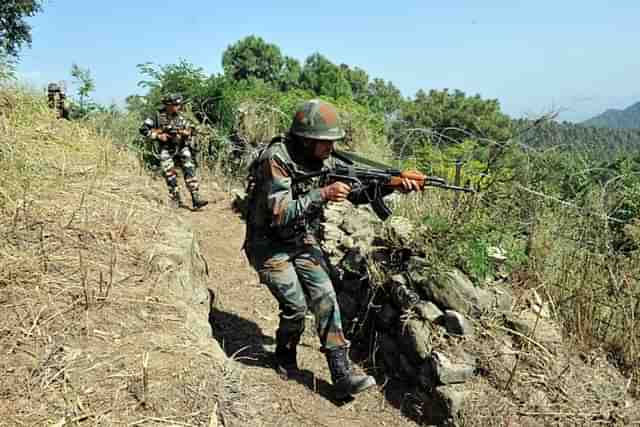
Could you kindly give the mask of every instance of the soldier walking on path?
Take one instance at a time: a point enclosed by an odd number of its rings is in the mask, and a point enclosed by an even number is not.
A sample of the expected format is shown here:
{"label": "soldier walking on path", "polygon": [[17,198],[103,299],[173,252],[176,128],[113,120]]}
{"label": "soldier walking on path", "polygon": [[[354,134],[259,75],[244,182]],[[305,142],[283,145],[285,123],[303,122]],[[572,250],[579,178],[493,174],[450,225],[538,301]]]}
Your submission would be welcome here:
{"label": "soldier walking on path", "polygon": [[194,128],[179,114],[184,101],[180,95],[172,94],[162,98],[163,108],[159,110],[154,118],[147,118],[140,129],[141,134],[153,140],[157,140],[159,144],[159,150],[160,166],[169,190],[169,199],[175,207],[184,207],[178,188],[177,173],[175,168],[174,157],[178,160],[183,172],[185,184],[191,194],[193,208],[198,209],[207,205],[208,201],[201,198],[199,191],[199,183],[196,173],[196,165],[193,158],[194,138]]}
{"label": "soldier walking on path", "polygon": [[49,108],[54,109],[56,113],[56,117],[59,118],[69,119],[69,108],[67,104],[66,97],[63,86],[57,83],[49,83],[47,87],[47,99]]}
{"label": "soldier walking on path", "polygon": [[[365,190],[359,193],[343,182],[321,183],[319,178],[296,180],[297,176],[320,170],[323,166],[331,166],[335,160],[331,155],[336,141],[342,139],[345,133],[338,125],[337,112],[331,104],[315,99],[303,104],[296,113],[287,136],[275,138],[250,167],[250,174],[245,251],[250,262],[280,305],[280,321],[276,336],[275,364],[277,370],[284,376],[295,375],[298,371],[296,349],[304,330],[307,307],[314,314],[322,351],[326,356],[337,398],[341,399],[368,389],[376,384],[372,376],[354,374],[348,355],[349,342],[344,336],[340,312],[325,256],[315,236],[319,226],[323,209],[328,201],[337,202],[348,200],[356,204],[366,203],[371,199]],[[418,184],[410,180],[403,180],[402,184],[404,191],[418,190]]]}

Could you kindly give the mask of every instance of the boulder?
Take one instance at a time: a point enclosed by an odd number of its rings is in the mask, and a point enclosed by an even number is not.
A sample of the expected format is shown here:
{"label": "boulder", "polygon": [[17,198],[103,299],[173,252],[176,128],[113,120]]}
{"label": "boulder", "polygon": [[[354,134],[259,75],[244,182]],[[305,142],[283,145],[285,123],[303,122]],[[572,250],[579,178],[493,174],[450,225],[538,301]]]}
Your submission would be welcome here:
{"label": "boulder", "polygon": [[461,313],[479,316],[482,312],[491,310],[495,304],[495,297],[489,292],[483,289],[476,287],[466,275],[457,269],[450,270],[436,275],[425,275],[423,269],[415,269],[408,271],[412,280],[418,288],[422,289],[429,299],[435,303],[440,307],[457,311]]}
{"label": "boulder", "polygon": [[399,359],[400,352],[398,350],[398,343],[391,334],[383,333],[381,336],[379,343],[379,353],[382,357],[383,362],[385,366],[385,371],[391,374],[395,374],[399,373],[400,360]]}
{"label": "boulder", "polygon": [[474,375],[475,366],[464,363],[455,363],[447,356],[444,353],[433,351],[425,363],[421,366],[420,375],[422,378],[420,382],[422,384],[444,385],[464,383]]}
{"label": "boulder", "polygon": [[413,310],[417,316],[424,320],[435,322],[439,320],[444,314],[436,305],[431,302],[419,301],[413,308]]}
{"label": "boulder", "polygon": [[474,328],[470,321],[463,315],[455,311],[451,310],[446,310],[443,317],[445,329],[446,329],[447,333],[454,335],[470,336],[474,334]]}
{"label": "boulder", "polygon": [[431,391],[417,391],[417,396],[423,403],[422,412],[424,415],[422,422],[427,425],[448,426],[460,426],[460,414],[464,407],[465,401],[469,393],[464,390],[464,385],[460,384],[453,384],[455,385],[440,386]]}
{"label": "boulder", "polygon": [[412,241],[415,233],[415,228],[412,222],[406,218],[397,216],[390,218],[385,225],[386,237],[392,245],[402,247],[409,245]]}
{"label": "boulder", "polygon": [[382,331],[386,331],[390,330],[395,327],[399,317],[400,313],[392,304],[386,303],[382,307],[376,314],[377,327]]}
{"label": "boulder", "polygon": [[338,303],[340,307],[341,314],[344,318],[348,319],[352,319],[357,316],[359,310],[359,306],[358,301],[354,298],[347,292],[339,292],[337,296]]}
{"label": "boulder", "polygon": [[433,395],[435,405],[437,409],[437,413],[443,421],[448,420],[457,419],[464,406],[465,401],[469,393],[465,391],[463,385],[459,384],[457,385],[449,385],[437,387]]}
{"label": "boulder", "polygon": [[363,230],[373,235],[374,231],[369,214],[366,212],[361,210],[353,209],[348,215],[344,216],[341,228],[348,234],[351,235]]}
{"label": "boulder", "polygon": [[422,364],[427,358],[431,351],[431,329],[429,323],[419,319],[413,318],[402,323],[401,328],[401,332],[399,338],[400,343],[406,355],[410,357],[411,361],[417,364]]}
{"label": "boulder", "polygon": [[400,370],[404,377],[410,382],[415,382],[417,377],[418,369],[404,353],[399,353],[398,359]]}
{"label": "boulder", "polygon": [[549,350],[553,350],[554,347],[562,343],[562,335],[558,326],[552,321],[530,311],[524,311],[518,314],[510,314],[506,316],[506,323],[508,327],[521,334],[536,341],[544,346]]}
{"label": "boulder", "polygon": [[345,273],[359,277],[363,276],[367,274],[367,261],[363,253],[357,248],[353,248],[347,252],[347,254],[341,259],[340,266]]}

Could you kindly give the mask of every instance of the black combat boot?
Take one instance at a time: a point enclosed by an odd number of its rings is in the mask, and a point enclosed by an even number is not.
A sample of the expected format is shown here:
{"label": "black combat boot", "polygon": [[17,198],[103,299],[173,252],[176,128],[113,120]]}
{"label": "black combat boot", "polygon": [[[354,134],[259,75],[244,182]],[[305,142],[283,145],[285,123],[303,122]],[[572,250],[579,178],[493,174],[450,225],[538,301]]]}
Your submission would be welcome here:
{"label": "black combat boot", "polygon": [[359,393],[367,389],[376,385],[376,381],[372,376],[364,375],[357,375],[353,373],[351,368],[346,346],[326,352],[326,356],[331,374],[332,381],[334,385],[336,399],[343,399],[355,394]]}
{"label": "black combat boot", "polygon": [[300,340],[300,336],[292,337],[288,337],[279,330],[276,333],[276,341],[277,343],[275,353],[275,360],[276,370],[283,379],[287,379],[298,373],[299,369],[297,363],[297,346]]}
{"label": "black combat boot", "polygon": [[199,195],[198,191],[194,191],[191,193],[192,197],[192,203],[193,209],[199,209],[205,206],[209,203],[207,200],[202,199]]}

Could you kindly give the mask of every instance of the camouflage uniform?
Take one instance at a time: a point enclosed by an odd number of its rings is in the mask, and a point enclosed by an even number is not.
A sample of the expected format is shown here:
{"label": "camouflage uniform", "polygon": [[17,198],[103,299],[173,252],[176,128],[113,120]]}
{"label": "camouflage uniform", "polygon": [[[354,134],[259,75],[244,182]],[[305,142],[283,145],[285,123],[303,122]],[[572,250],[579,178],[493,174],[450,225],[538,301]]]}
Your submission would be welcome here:
{"label": "camouflage uniform", "polygon": [[[304,137],[316,139],[336,140],[344,135],[340,130],[325,128],[323,133],[308,134],[298,127],[305,114],[309,117],[323,113],[323,107],[328,115],[320,118],[335,120],[333,107],[326,108],[329,104],[317,101],[311,101],[304,104],[298,112],[288,136],[283,138],[276,138],[251,165],[245,251],[250,262],[257,271],[261,280],[278,301],[280,308],[280,323],[276,335],[276,364],[281,373],[289,375],[297,370],[296,350],[305,326],[305,314],[309,308],[314,315],[322,350],[326,355],[338,395],[348,395],[359,392],[375,384],[373,378],[366,376],[355,376],[350,372],[347,350],[350,344],[344,335],[339,307],[325,256],[315,236],[318,229],[325,203],[320,189],[323,184],[318,177],[303,181],[294,180],[297,176],[319,170],[324,166],[331,166],[332,158],[324,161],[309,158],[305,153],[299,138]],[[348,199],[357,202],[358,196],[354,195]]]}
{"label": "camouflage uniform", "polygon": [[[171,200],[181,206],[181,200],[178,189],[177,174],[174,162],[174,157],[178,160],[183,172],[185,184],[191,194],[194,208],[202,207],[208,203],[199,196],[199,183],[196,173],[196,165],[192,156],[191,137],[182,136],[180,132],[187,131],[192,128],[187,121],[178,113],[172,114],[164,107],[158,111],[154,119],[147,118],[140,129],[141,134],[152,139],[157,139],[158,132],[173,133],[171,138],[165,142],[158,140],[160,166],[169,190]],[[179,104],[183,101],[179,96],[174,95],[163,98],[165,104],[175,102]]]}
{"label": "camouflage uniform", "polygon": [[56,117],[68,119],[69,117],[69,111],[66,100],[66,95],[63,89],[59,84],[55,83],[49,83],[47,89],[47,94],[48,106],[56,111]]}
{"label": "camouflage uniform", "polygon": [[256,166],[256,185],[248,209],[246,251],[251,263],[258,272],[262,282],[266,284],[279,303],[281,309],[279,334],[281,338],[297,343],[304,329],[304,320],[308,305],[316,318],[316,327],[324,351],[349,345],[343,333],[339,308],[324,256],[314,234],[319,224],[324,204],[320,194],[319,177],[292,185],[292,178],[318,169],[322,164],[314,166],[295,162],[289,152],[294,150],[291,140],[275,141],[261,155]]}

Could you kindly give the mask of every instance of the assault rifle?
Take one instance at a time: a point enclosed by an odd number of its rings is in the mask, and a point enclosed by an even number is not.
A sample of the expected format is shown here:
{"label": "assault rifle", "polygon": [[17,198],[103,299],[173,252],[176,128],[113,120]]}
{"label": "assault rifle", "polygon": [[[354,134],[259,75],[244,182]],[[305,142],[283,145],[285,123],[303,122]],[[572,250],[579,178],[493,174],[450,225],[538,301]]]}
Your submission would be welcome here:
{"label": "assault rifle", "polygon": [[179,142],[183,142],[191,149],[192,159],[198,168],[198,155],[200,151],[200,147],[196,139],[196,129],[191,126],[183,128],[168,125],[161,128],[156,128],[152,129],[152,132],[168,134],[171,142],[175,144],[175,150],[178,151],[182,145],[175,143]]}
{"label": "assault rifle", "polygon": [[192,137],[195,133],[195,129],[191,127],[182,128],[178,128],[174,126],[168,125],[161,128],[155,128],[151,130],[154,132],[167,134],[171,140],[176,140],[177,138],[184,139],[188,139]]}
{"label": "assault rifle", "polygon": [[[449,190],[471,193],[475,192],[472,188],[450,185],[442,178],[435,176],[427,176],[416,170],[401,171],[356,155],[352,153],[337,151],[332,152],[332,156],[341,161],[331,168],[326,167],[321,170],[297,176],[292,180],[296,182],[304,181],[318,176],[325,182],[329,183],[339,181],[347,183],[356,191],[362,190],[367,196],[368,202],[378,217],[384,221],[392,214],[391,210],[385,205],[383,197],[389,193],[383,190],[394,190],[403,188],[402,183],[404,179],[409,179],[417,182],[422,191],[426,187],[436,187]],[[372,167],[366,167],[355,164],[360,163]]]}

